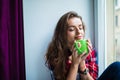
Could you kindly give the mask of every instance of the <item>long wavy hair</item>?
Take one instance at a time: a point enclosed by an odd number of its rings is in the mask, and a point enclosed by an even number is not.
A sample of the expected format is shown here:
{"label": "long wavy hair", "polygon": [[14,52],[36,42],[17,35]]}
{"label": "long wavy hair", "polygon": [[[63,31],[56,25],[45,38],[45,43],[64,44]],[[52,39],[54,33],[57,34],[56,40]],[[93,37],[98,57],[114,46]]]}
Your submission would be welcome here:
{"label": "long wavy hair", "polygon": [[82,21],[84,32],[85,30],[85,26],[82,20],[82,17],[77,14],[77,13],[73,11],[69,11],[71,12],[68,12],[61,17],[58,22],[56,26],[52,40],[49,45],[48,48],[48,49],[45,56],[46,58],[46,63],[50,69],[52,69],[56,80],[65,80],[68,72],[66,69],[66,60],[67,60],[69,55],[67,43],[67,37],[68,21],[69,19],[75,17],[80,18],[81,22]]}

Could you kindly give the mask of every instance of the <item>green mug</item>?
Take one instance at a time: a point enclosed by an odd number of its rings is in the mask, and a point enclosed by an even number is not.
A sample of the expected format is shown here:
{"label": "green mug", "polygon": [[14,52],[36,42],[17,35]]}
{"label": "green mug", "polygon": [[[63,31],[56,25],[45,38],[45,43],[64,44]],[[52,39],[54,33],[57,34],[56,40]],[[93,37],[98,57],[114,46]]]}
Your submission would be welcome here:
{"label": "green mug", "polygon": [[[78,52],[78,54],[82,54],[83,52],[88,53],[89,52],[88,49],[87,41],[85,40],[77,40],[77,42],[76,40],[74,44],[75,46],[75,47]],[[80,43],[80,46],[78,46],[78,43]]]}

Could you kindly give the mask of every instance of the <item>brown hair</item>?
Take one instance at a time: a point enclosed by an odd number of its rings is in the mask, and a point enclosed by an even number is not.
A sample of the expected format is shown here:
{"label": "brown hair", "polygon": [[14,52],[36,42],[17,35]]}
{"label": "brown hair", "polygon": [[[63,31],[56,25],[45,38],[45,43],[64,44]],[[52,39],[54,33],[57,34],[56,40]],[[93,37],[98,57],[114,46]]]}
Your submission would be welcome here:
{"label": "brown hair", "polygon": [[56,26],[55,30],[51,43],[49,45],[46,55],[46,64],[48,64],[48,67],[53,70],[54,75],[56,80],[63,80],[67,79],[64,77],[67,76],[66,63],[66,61],[68,57],[67,52],[68,54],[67,49],[68,51],[67,44],[67,34],[66,34],[68,26],[68,20],[71,18],[76,17],[81,19],[83,26],[84,32],[85,30],[85,26],[82,20],[82,17],[77,14],[76,12],[72,11],[71,11],[67,13],[62,16],[58,22]]}

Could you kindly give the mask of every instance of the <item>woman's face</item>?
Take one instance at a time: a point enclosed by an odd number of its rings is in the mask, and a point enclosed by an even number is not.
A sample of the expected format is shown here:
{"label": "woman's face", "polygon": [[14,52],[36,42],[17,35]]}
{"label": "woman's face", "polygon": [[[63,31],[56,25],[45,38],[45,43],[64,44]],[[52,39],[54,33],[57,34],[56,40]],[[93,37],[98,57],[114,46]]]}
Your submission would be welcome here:
{"label": "woman's face", "polygon": [[68,47],[71,47],[73,44],[75,39],[76,40],[80,40],[84,38],[85,33],[83,27],[82,20],[81,22],[80,18],[74,17],[72,19],[71,17],[68,21],[68,24],[67,35]]}

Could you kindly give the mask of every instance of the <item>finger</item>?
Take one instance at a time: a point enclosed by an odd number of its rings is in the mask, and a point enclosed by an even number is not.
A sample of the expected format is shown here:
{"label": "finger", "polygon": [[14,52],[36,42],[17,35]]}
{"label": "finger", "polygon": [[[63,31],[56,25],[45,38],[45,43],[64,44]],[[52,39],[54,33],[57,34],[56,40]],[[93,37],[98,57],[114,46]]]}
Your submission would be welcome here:
{"label": "finger", "polygon": [[75,57],[78,57],[78,51],[76,49],[75,53]]}
{"label": "finger", "polygon": [[83,54],[82,52],[82,57],[86,55],[87,55],[85,51]]}
{"label": "finger", "polygon": [[92,51],[93,49],[92,45],[88,44],[88,49],[89,47]]}
{"label": "finger", "polygon": [[87,42],[88,48],[89,46],[92,50],[93,49],[92,44],[89,42]]}
{"label": "finger", "polygon": [[72,55],[74,55],[75,49],[73,47],[72,51]]}
{"label": "finger", "polygon": [[82,57],[80,58],[83,60],[85,60],[88,55],[89,54],[87,54],[84,52]]}
{"label": "finger", "polygon": [[93,49],[89,46],[88,47],[89,53],[92,52]]}
{"label": "finger", "polygon": [[84,51],[83,53],[78,56],[81,57],[86,54]]}
{"label": "finger", "polygon": [[79,41],[77,45],[79,46],[77,47],[81,47],[81,43]]}
{"label": "finger", "polygon": [[87,41],[88,44],[92,46],[92,44],[89,38]]}
{"label": "finger", "polygon": [[75,46],[73,49],[73,56],[78,56],[76,54],[77,52]]}
{"label": "finger", "polygon": [[71,51],[73,51],[75,46],[74,44],[76,41],[75,39],[74,42],[71,48]]}
{"label": "finger", "polygon": [[91,43],[90,39],[87,39],[87,42]]}

